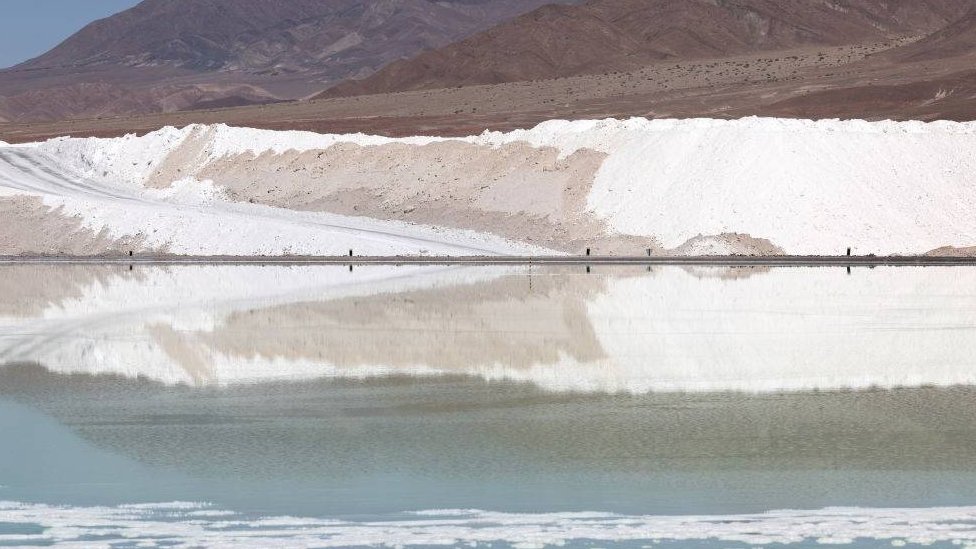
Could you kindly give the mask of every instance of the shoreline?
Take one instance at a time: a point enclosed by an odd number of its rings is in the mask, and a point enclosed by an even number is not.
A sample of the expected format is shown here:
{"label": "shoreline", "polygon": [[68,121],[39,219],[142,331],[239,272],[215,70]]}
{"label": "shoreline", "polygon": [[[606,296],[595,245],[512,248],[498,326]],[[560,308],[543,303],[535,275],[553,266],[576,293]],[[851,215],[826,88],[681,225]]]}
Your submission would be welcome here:
{"label": "shoreline", "polygon": [[827,266],[851,267],[856,266],[976,266],[976,257],[934,256],[679,256],[421,256],[167,256],[144,255],[140,256],[0,256],[0,265],[37,264],[199,265],[340,265],[344,266],[391,265],[487,266],[494,265],[552,265],[583,266],[613,265],[664,266],[672,265],[715,266],[733,267],[744,266],[793,266],[804,267]]}

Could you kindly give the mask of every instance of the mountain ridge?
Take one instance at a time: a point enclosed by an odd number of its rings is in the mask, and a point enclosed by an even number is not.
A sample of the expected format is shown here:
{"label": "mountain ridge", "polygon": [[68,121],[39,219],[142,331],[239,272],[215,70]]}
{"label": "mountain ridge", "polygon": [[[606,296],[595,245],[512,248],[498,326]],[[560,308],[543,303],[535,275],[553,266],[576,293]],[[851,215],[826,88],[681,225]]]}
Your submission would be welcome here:
{"label": "mountain ridge", "polygon": [[[544,4],[572,0],[274,0],[146,0],[132,8],[90,24],[45,54],[0,72],[0,108],[7,104],[1,118],[30,120],[40,112],[44,119],[144,113],[172,110],[185,102],[165,99],[174,93],[183,97],[201,96],[204,105],[217,101],[261,103],[299,99],[351,77],[363,77],[394,60],[449,43]],[[85,94],[94,85],[111,87],[108,96]],[[47,104],[18,112],[17,105],[32,104],[43,97]],[[120,103],[111,96],[140,96]],[[235,91],[244,86],[254,89],[243,95]]]}
{"label": "mountain ridge", "polygon": [[679,60],[723,56],[745,52],[772,51],[805,45],[837,45],[874,41],[895,35],[924,34],[935,31],[962,15],[972,3],[968,0],[837,0],[829,3],[810,0],[684,0],[592,0],[577,5],[544,7],[447,46],[424,52],[411,59],[395,62],[365,79],[343,83],[321,94],[323,98],[566,77],[610,71],[624,71],[667,59]]}

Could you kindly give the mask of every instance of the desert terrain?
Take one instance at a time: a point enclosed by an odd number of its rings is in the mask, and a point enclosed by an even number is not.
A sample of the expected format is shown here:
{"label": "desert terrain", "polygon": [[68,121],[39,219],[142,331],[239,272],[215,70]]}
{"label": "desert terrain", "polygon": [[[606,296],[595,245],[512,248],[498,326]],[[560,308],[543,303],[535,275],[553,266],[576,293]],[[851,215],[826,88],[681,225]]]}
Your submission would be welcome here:
{"label": "desert terrain", "polygon": [[355,0],[292,0],[270,3],[264,0],[147,0],[119,14],[91,23],[47,53],[0,71],[0,121],[47,121],[272,103],[305,98],[348,78],[362,78],[393,61],[448,44],[547,3],[566,0],[452,0],[437,2],[426,0],[386,0],[363,3]]}
{"label": "desert terrain", "polygon": [[[46,55],[0,74],[0,140],[23,143],[61,135],[116,136],[200,123],[337,133],[366,133],[391,136],[428,135],[461,136],[492,130],[527,128],[549,119],[663,118],[772,116],[817,119],[970,120],[976,117],[976,43],[976,6],[966,0],[931,0],[893,3],[870,0],[846,0],[830,8],[803,0],[779,7],[752,0],[717,5],[697,0],[675,5],[657,0],[653,9],[632,0],[592,0],[542,8],[520,15],[515,8],[500,6],[479,13],[479,3],[458,3],[452,8],[469,14],[462,32],[410,47],[386,38],[385,46],[400,53],[366,62],[361,46],[337,53],[370,67],[322,78],[322,67],[335,65],[335,59],[294,53],[241,58],[256,34],[279,32],[272,29],[255,30],[240,22],[224,23],[226,36],[248,31],[214,51],[195,49],[189,41],[172,53],[150,37],[135,35],[121,46],[107,41],[97,24]],[[444,11],[423,11],[420,4],[377,14],[346,12],[338,19],[310,4],[317,22],[344,43],[367,35],[355,25],[376,22],[368,28],[378,33],[410,14],[427,27],[451,19]],[[120,15],[98,25],[133,34],[142,20]],[[271,77],[260,63],[291,67]],[[86,57],[68,47],[77,42],[94,53]],[[58,92],[65,80],[86,91]],[[140,55],[161,59],[150,66],[135,62]],[[315,47],[314,40],[295,45],[299,53]],[[259,5],[232,4],[232,9],[260,9]],[[178,22],[178,11],[159,12]],[[97,107],[88,107],[86,97],[96,97]],[[611,31],[616,40],[603,39]]]}
{"label": "desert terrain", "polygon": [[[21,85],[27,93],[48,93],[30,86],[62,71],[107,98],[114,93],[84,79],[101,74],[160,87],[183,78],[206,78],[240,86],[250,77],[266,78],[260,63],[292,66],[287,78],[327,87],[320,93],[234,107],[219,103],[173,104],[162,112],[126,106],[143,95],[123,92],[100,117],[87,110],[52,112],[41,108],[58,97],[23,102],[16,120],[0,123],[1,209],[11,222],[0,243],[0,255],[170,254],[175,255],[519,255],[596,253],[606,255],[843,255],[848,248],[858,254],[969,256],[976,245],[973,122],[976,111],[976,8],[964,0],[905,2],[844,1],[831,8],[798,0],[793,11],[752,0],[717,5],[707,2],[671,3],[654,0],[655,11],[630,0],[593,0],[540,8],[521,15],[514,7],[478,11],[478,2],[448,6],[482,22],[457,35],[414,47],[412,59],[387,60],[337,86],[314,75],[325,62],[296,54],[244,58],[256,37],[232,39],[216,51],[195,50],[186,39],[174,52],[136,36],[107,47],[102,29],[138,30],[154,1],[94,25],[46,55],[0,75],[0,86]],[[449,16],[424,4],[384,12],[381,28],[411,12],[430,26]],[[322,26],[333,17],[311,2],[306,15]],[[343,12],[343,25],[373,17]],[[564,40],[573,28],[580,41]],[[601,31],[617,37],[602,43]]]}
{"label": "desert terrain", "polygon": [[4,4],[1,40],[0,103],[0,547],[384,547],[541,548],[847,547],[976,547],[976,0],[65,0],[31,0]]}
{"label": "desert terrain", "polygon": [[879,55],[919,42],[920,36],[903,36],[880,42],[850,46],[802,48],[682,62],[657,62],[632,71],[529,81],[319,99],[254,106],[134,116],[117,116],[49,122],[0,124],[0,139],[9,142],[28,142],[62,135],[111,137],[133,132],[143,133],[164,127],[222,123],[257,128],[338,133],[360,132],[399,137],[414,135],[463,136],[488,129],[504,131],[530,127],[550,119],[587,119],[640,117],[659,118],[705,117],[731,119],[749,116],[778,116],[808,118],[858,118],[870,120],[971,120],[976,113],[972,97],[976,94],[976,75],[970,54],[939,61],[915,60],[896,64]]}

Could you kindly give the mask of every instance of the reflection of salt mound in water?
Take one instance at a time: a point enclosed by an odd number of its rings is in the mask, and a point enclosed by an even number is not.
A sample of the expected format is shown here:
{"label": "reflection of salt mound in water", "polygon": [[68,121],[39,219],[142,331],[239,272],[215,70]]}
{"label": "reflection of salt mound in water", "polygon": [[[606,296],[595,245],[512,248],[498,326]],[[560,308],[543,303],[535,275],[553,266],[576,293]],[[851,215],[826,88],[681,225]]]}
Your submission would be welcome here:
{"label": "reflection of salt mound in water", "polygon": [[[609,358],[604,387],[633,391],[717,391],[728,390],[757,391],[967,384],[976,382],[976,292],[958,287],[976,275],[975,270],[931,269],[886,269],[859,271],[849,278],[842,269],[774,269],[765,275],[738,280],[692,279],[667,270],[656,280],[633,278],[611,280],[607,293],[590,302],[588,314]],[[563,385],[564,378],[553,379],[554,384],[571,390],[571,384]]]}
{"label": "reflection of salt mound in water", "polygon": [[[471,283],[497,275],[490,269],[461,270],[444,268],[386,267],[361,268],[351,273],[344,267],[262,267],[200,266],[139,268],[131,272],[119,267],[99,267],[98,281],[93,283],[87,271],[69,285],[63,277],[50,276],[54,272],[62,273],[60,266],[37,266],[34,279],[54,281],[55,288],[20,286],[27,294],[5,294],[2,298],[13,303],[0,309],[20,311],[19,315],[0,319],[0,363],[37,362],[54,371],[66,373],[118,374],[130,377],[143,377],[168,383],[206,384],[275,379],[276,371],[266,365],[254,371],[247,370],[247,360],[228,359],[217,349],[201,348],[193,341],[201,335],[224,328],[224,321],[236,312],[249,314],[286,304],[326,302],[344,297],[394,294],[431,286]],[[287,364],[276,374],[286,378],[324,376],[322,364],[310,364],[311,371],[296,376]],[[251,332],[238,334],[238,339],[266,339],[263,334],[273,326],[264,325]],[[220,363],[227,363],[228,380],[221,377]],[[314,331],[317,327],[297,325],[296,330]],[[20,279],[30,278],[29,273],[17,272]]]}
{"label": "reflection of salt mound in water", "polygon": [[[204,385],[335,377],[459,374],[529,382],[554,390],[616,392],[681,391],[767,391],[970,384],[976,381],[976,279],[976,270],[947,268],[858,270],[850,277],[841,269],[775,269],[749,277],[711,277],[677,268],[660,269],[651,275],[626,273],[584,275],[566,270],[462,269],[361,269],[352,274],[333,268],[193,268],[154,269],[138,278],[115,279],[93,288],[83,297],[47,309],[39,320],[9,322],[8,331],[38,335],[6,339],[4,361],[35,361],[58,372],[115,373],[174,383]],[[153,301],[174,294],[183,296],[175,305]]]}
{"label": "reflection of salt mound in water", "polygon": [[718,541],[757,545],[778,544],[807,546],[811,543],[850,544],[855,540],[870,541],[891,540],[893,544],[976,543],[976,508],[878,509],[833,508],[816,511],[776,511],[758,515],[700,516],[627,516],[599,513],[514,514],[468,510],[443,510],[415,513],[416,517],[378,522],[360,522],[289,517],[244,517],[204,505],[188,503],[110,507],[60,507],[0,502],[0,521],[43,526],[43,533],[11,536],[0,533],[0,543],[9,538],[19,543],[81,543],[88,547],[96,536],[106,548],[117,542],[131,543],[133,532],[183,546],[203,546],[264,547],[282,545],[301,547],[402,546],[455,546],[499,543],[516,547],[558,546],[581,539],[593,542],[678,541],[697,542]]}

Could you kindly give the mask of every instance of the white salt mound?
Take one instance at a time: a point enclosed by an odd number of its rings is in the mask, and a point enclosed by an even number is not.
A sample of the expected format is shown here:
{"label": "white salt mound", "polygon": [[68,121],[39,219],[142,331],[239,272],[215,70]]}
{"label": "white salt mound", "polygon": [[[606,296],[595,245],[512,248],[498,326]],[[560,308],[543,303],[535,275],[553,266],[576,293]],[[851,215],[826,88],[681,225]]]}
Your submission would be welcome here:
{"label": "white salt mound", "polygon": [[[607,155],[593,180],[577,182],[586,193],[586,211],[575,213],[580,221],[603,221],[609,236],[632,235],[659,243],[661,248],[705,255],[738,250],[720,236],[734,235],[746,242],[761,238],[768,248],[795,255],[839,255],[849,247],[857,254],[921,254],[946,246],[965,248],[976,244],[976,123],[881,122],[752,118],[728,121],[706,119],[654,120],[636,118],[627,120],[548,121],[528,130],[492,132],[455,140],[435,137],[391,138],[359,134],[339,135],[216,126],[161,129],[148,135],[106,139],[59,138],[43,143],[0,147],[0,188],[43,197],[45,205],[82,219],[86,228],[120,238],[138,235],[152,245],[177,253],[212,254],[341,253],[350,246],[375,253],[550,253],[537,247],[502,240],[492,234],[382,222],[367,218],[343,219],[233,202],[191,174],[220,159],[240,155],[282,155],[286,152],[326,149],[340,143],[370,147],[393,143],[406,145],[398,155],[434,142],[453,141],[496,147],[516,142],[558,149],[563,158],[584,149]],[[178,193],[160,194],[146,188],[147,181],[187,139],[207,138],[206,153],[172,176]],[[517,224],[527,215],[521,195],[489,205],[509,204],[505,213]],[[369,233],[374,235],[362,243],[352,235]],[[512,162],[500,151],[498,162]],[[281,170],[295,169],[283,161]],[[195,239],[213,237],[203,245]]]}
{"label": "white salt mound", "polygon": [[739,233],[768,239],[791,254],[836,255],[851,247],[860,254],[920,254],[944,245],[973,246],[976,239],[976,123],[809,120],[750,118],[738,120],[657,120],[549,121],[527,131],[483,134],[482,141],[496,143],[524,140],[538,146],[557,146],[566,155],[585,147],[609,154],[588,197],[589,207],[620,233],[656,236],[665,248],[675,248],[699,234]]}
{"label": "white salt mound", "polygon": [[[487,233],[317,212],[304,212],[230,200],[209,182],[183,176],[163,190],[146,187],[147,180],[177,147],[195,131],[194,126],[182,129],[166,128],[141,137],[131,135],[112,139],[83,139],[61,138],[41,143],[0,148],[0,196],[22,195],[40,198],[49,218],[79,220],[82,229],[117,240],[135,239],[143,243],[138,252],[198,256],[254,256],[258,255],[343,256],[351,252],[361,256],[435,255],[534,255],[554,253],[548,249],[507,240]],[[3,219],[7,225],[19,224],[19,229],[37,222],[30,218]],[[221,127],[221,132],[249,136],[249,131]],[[16,250],[31,250],[30,243],[20,244]],[[0,254],[11,253],[0,245]]]}

